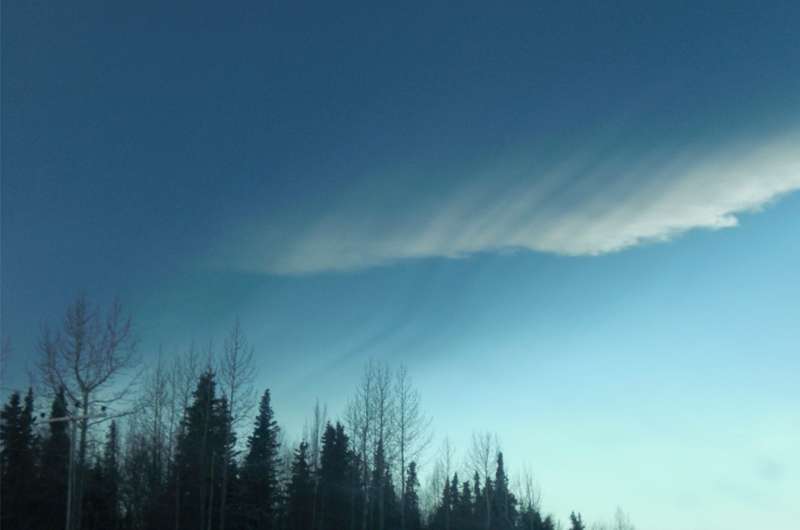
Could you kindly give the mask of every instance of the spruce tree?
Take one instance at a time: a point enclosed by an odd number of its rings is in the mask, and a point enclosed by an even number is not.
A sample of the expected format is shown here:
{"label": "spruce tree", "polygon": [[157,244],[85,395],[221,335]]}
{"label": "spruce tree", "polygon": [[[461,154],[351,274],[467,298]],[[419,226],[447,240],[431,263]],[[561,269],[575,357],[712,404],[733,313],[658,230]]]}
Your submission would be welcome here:
{"label": "spruce tree", "polygon": [[503,452],[498,452],[497,457],[494,486],[493,507],[493,514],[492,519],[495,523],[494,526],[499,530],[509,530],[513,528],[516,517],[516,500],[514,496],[510,491],[508,478],[504,466]]}
{"label": "spruce tree", "polygon": [[[445,478],[440,501],[433,515],[432,527],[438,530],[456,530],[452,525],[454,506],[457,502],[458,498],[458,489],[457,482],[454,490],[450,479]],[[452,479],[457,481],[457,475]]]}
{"label": "spruce tree", "polygon": [[[493,479],[486,477],[483,487],[482,496],[482,502],[479,510],[480,514],[481,528],[487,528],[487,523],[494,525],[495,519],[494,499],[495,499]],[[494,530],[494,526],[490,526],[492,530]]]}
{"label": "spruce tree", "polygon": [[392,476],[390,467],[387,465],[384,480],[384,493],[383,491],[384,501],[385,529],[395,530],[401,527],[401,507],[400,500],[395,489],[394,481]]}
{"label": "spruce tree", "polygon": [[83,508],[81,511],[81,530],[100,530],[104,528],[104,520],[108,511],[105,499],[103,493],[103,472],[100,460],[98,458],[85,475],[84,493],[82,498]]}
{"label": "spruce tree", "polygon": [[254,530],[270,530],[274,528],[278,490],[277,468],[278,464],[278,438],[279,428],[275,420],[270,400],[270,393],[267,388],[262,396],[253,431],[247,441],[247,452],[242,465],[241,474],[241,490],[240,505],[246,528]]}
{"label": "spruce tree", "polygon": [[106,504],[106,513],[103,519],[104,527],[110,530],[118,529],[120,517],[120,510],[119,485],[120,479],[119,456],[119,442],[118,431],[116,422],[112,420],[107,434],[102,463],[102,491]]}
{"label": "spruce tree", "polygon": [[574,512],[570,513],[570,521],[571,525],[570,530],[585,530],[585,525],[582,520],[581,515]]}
{"label": "spruce tree", "polygon": [[[524,507],[520,512],[519,517],[519,522],[517,526],[520,530],[555,530],[556,526],[555,522],[550,514],[544,518],[536,507],[529,504]],[[585,526],[581,526],[576,528],[586,529]]]}
{"label": "spruce tree", "polygon": [[2,486],[2,493],[0,497],[0,527],[20,529],[31,528],[33,524],[32,500],[35,492],[34,488],[36,472],[36,441],[33,431],[33,394],[30,388],[22,404],[19,392],[12,392],[8,402],[0,413],[0,444],[3,448],[0,452],[0,482]]}
{"label": "spruce tree", "polygon": [[473,494],[474,500],[472,508],[472,515],[473,525],[476,529],[484,527],[486,518],[486,501],[481,486],[479,473],[475,470],[473,477]]}
{"label": "spruce tree", "polygon": [[458,474],[454,473],[453,477],[450,483],[451,511],[450,520],[450,528],[461,530],[463,527],[464,522],[461,517],[464,510],[461,503],[462,500],[459,489],[459,483]]}
{"label": "spruce tree", "polygon": [[357,503],[361,501],[358,495],[360,488],[354,488],[357,481],[358,473],[352,466],[353,459],[349,446],[349,439],[345,433],[343,426],[337,422],[335,426],[328,423],[325,428],[322,439],[322,449],[320,457],[318,508],[320,530],[327,530],[350,529],[349,523],[354,521],[357,513]]}
{"label": "spruce tree", "polygon": [[[129,433],[126,445],[125,456],[121,471],[123,478],[120,490],[122,501],[125,506],[123,528],[128,529],[150,529],[154,530],[163,528],[173,530],[180,527],[180,512],[181,504],[176,501],[176,490],[179,486],[183,488],[184,483],[178,480],[177,465],[172,466],[170,480],[167,491],[163,494],[158,505],[160,511],[153,509],[148,486],[150,482],[149,475],[152,467],[150,449],[147,444],[147,438],[138,433]],[[186,455],[176,455],[176,460],[182,461]],[[188,493],[185,489],[181,489],[182,493]]]}
{"label": "spruce tree", "polygon": [[295,451],[291,469],[291,478],[288,490],[287,525],[288,530],[312,530],[312,524],[314,493],[314,485],[307,456],[308,446],[307,442],[301,442]]}
{"label": "spruce tree", "polygon": [[377,445],[373,461],[372,474],[370,480],[368,497],[370,502],[369,514],[370,528],[377,530],[383,530],[386,526],[387,519],[386,504],[386,491],[388,468],[386,461],[383,441],[379,441]]}
{"label": "spruce tree", "polygon": [[85,491],[82,499],[83,504],[81,530],[118,530],[120,523],[119,490],[120,474],[118,465],[119,455],[119,446],[116,422],[112,421],[109,427],[103,452],[86,474]]}
{"label": "spruce tree", "polygon": [[417,475],[416,462],[411,461],[407,467],[406,489],[405,496],[403,505],[406,530],[420,530],[422,526],[422,521],[418,490],[419,486],[419,480]]}
{"label": "spruce tree", "polygon": [[216,398],[216,385],[214,372],[209,369],[200,376],[196,389],[193,394],[193,401],[184,414],[171,481],[170,491],[176,491],[178,496],[175,500],[177,523],[178,528],[189,530],[216,528],[220,513],[215,511],[221,491],[222,467],[225,453],[231,450],[233,440],[229,426],[230,416],[225,398]]}
{"label": "spruce tree", "polygon": [[464,481],[462,484],[456,512],[456,518],[458,522],[458,528],[462,530],[469,530],[474,528],[473,499],[471,486],[469,481]]}
{"label": "spruce tree", "polygon": [[[59,528],[64,526],[66,509],[68,468],[70,444],[68,431],[69,427],[69,421],[48,421],[48,434],[42,445],[40,472],[38,478],[37,490],[40,501],[37,516],[40,528],[44,529]],[[52,403],[49,419],[64,419],[67,415],[67,404],[63,387],[55,396]]]}

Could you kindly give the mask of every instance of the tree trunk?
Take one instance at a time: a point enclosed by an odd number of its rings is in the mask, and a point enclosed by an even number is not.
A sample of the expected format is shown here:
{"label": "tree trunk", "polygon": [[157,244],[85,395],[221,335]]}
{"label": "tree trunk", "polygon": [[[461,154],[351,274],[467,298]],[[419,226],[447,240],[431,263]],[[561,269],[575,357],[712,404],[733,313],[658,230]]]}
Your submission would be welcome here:
{"label": "tree trunk", "polygon": [[85,474],[84,472],[87,448],[88,414],[88,403],[89,397],[88,393],[83,393],[81,405],[83,419],[80,420],[80,433],[78,459],[75,476],[76,480],[75,485],[74,507],[75,519],[73,527],[76,530],[80,530],[82,524],[84,481]]}
{"label": "tree trunk", "polygon": [[175,530],[180,530],[180,500],[181,496],[180,483],[180,470],[176,468],[176,488],[175,511]]}
{"label": "tree trunk", "polygon": [[367,452],[366,443],[366,437],[365,435],[362,447],[362,453],[364,456],[363,483],[364,491],[364,495],[362,511],[362,530],[368,530],[369,489],[368,484],[369,484],[368,467],[366,464],[366,456]]}
{"label": "tree trunk", "polygon": [[211,530],[212,528],[213,505],[214,483],[213,485],[214,476],[215,452],[212,450],[211,459],[209,489],[208,513],[207,518],[207,530]]}
{"label": "tree trunk", "polygon": [[225,530],[226,507],[227,491],[228,479],[227,481],[228,473],[228,467],[227,462],[224,462],[224,466],[222,472],[222,486],[221,490],[220,511],[220,521],[219,530]]}
{"label": "tree trunk", "polygon": [[405,464],[405,445],[403,440],[405,433],[401,431],[400,452],[400,463],[401,485],[400,508],[400,530],[405,530],[405,497],[406,487]]}

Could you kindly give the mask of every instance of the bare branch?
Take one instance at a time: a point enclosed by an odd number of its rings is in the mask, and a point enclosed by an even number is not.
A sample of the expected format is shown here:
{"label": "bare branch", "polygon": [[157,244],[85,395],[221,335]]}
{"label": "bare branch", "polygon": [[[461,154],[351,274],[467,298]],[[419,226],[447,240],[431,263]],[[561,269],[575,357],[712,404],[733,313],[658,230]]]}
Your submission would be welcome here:
{"label": "bare branch", "polygon": [[241,330],[238,318],[223,344],[223,353],[220,363],[220,378],[223,387],[223,391],[228,397],[233,427],[237,426],[252,411],[256,403],[256,396],[253,386],[255,376],[254,349],[248,342]]}

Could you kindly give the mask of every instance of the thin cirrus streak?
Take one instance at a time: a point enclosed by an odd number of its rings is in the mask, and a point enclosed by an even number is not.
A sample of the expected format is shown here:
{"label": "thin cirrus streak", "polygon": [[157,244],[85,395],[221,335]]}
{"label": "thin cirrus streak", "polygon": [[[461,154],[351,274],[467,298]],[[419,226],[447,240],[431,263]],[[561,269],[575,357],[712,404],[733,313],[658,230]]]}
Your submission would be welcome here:
{"label": "thin cirrus streak", "polygon": [[236,244],[239,254],[229,266],[248,271],[287,275],[363,269],[409,259],[430,258],[463,258],[477,253],[522,250],[572,256],[591,256],[617,252],[643,243],[667,241],[692,229],[719,229],[737,226],[739,213],[752,212],[788,193],[800,189],[800,135],[788,134],[757,143],[704,156],[678,152],[644,157],[627,163],[622,155],[605,157],[601,163],[585,164],[566,162],[556,169],[528,179],[504,180],[503,189],[491,178],[472,179],[470,184],[453,187],[436,201],[414,205],[402,211],[380,215],[380,197],[368,204],[348,204],[332,211],[298,234],[284,234],[283,243],[253,236]]}

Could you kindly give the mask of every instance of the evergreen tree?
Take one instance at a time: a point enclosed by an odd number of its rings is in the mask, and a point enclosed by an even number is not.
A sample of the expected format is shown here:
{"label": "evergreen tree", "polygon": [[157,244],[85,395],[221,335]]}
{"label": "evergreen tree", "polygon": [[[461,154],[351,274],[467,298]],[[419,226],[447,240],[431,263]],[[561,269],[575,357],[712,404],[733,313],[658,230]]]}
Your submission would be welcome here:
{"label": "evergreen tree", "polygon": [[382,527],[391,530],[395,530],[399,528],[401,523],[400,518],[400,501],[394,488],[391,471],[387,465],[384,468],[382,490],[383,506],[379,508],[378,513],[383,513],[383,523]]}
{"label": "evergreen tree", "polygon": [[585,530],[585,525],[582,521],[581,515],[574,512],[570,513],[570,521],[571,525],[570,530]]}
{"label": "evergreen tree", "polygon": [[247,442],[248,449],[242,465],[241,474],[240,508],[248,530],[270,530],[275,528],[276,505],[278,500],[278,480],[277,476],[278,460],[278,438],[279,428],[276,423],[270,401],[270,393],[267,388],[262,396],[253,431]]}
{"label": "evergreen tree", "polygon": [[361,505],[356,506],[360,500],[358,496],[360,488],[354,487],[357,483],[358,471],[352,467],[353,460],[349,445],[349,439],[345,433],[343,426],[337,422],[335,426],[328,423],[325,428],[322,439],[322,447],[320,459],[319,493],[318,498],[319,530],[337,530],[350,528],[350,523],[355,521],[357,510]]}
{"label": "evergreen tree", "polygon": [[499,530],[509,530],[513,528],[516,517],[516,500],[514,496],[510,491],[508,478],[504,466],[503,453],[498,451],[497,458],[494,486],[493,505],[493,512],[492,521],[494,521],[494,526]]}
{"label": "evergreen tree", "polygon": [[471,486],[469,481],[463,481],[461,488],[461,492],[458,500],[455,517],[458,522],[457,527],[461,530],[469,530],[475,527],[473,508],[473,499]]}
{"label": "evergreen tree", "polygon": [[387,466],[384,481],[384,489],[383,493],[384,499],[385,528],[392,530],[400,529],[401,521],[401,504],[394,483],[390,467]]}
{"label": "evergreen tree", "polygon": [[526,505],[521,511],[519,515],[519,524],[516,526],[521,530],[555,530],[555,523],[550,515],[543,519],[541,514],[535,506],[531,505]]}
{"label": "evergreen tree", "polygon": [[98,458],[87,474],[87,479],[85,493],[83,497],[83,504],[81,530],[118,530],[120,523],[120,501],[119,492],[120,472],[118,464],[119,458],[119,450],[118,433],[115,420],[109,426],[104,449],[102,456]]}
{"label": "evergreen tree", "polygon": [[[439,504],[434,512],[432,523],[432,527],[438,530],[458,530],[453,525],[453,516],[454,508],[458,500],[458,495],[457,474],[453,476],[453,480],[445,479]],[[454,482],[455,480],[455,488],[453,486]]]}
{"label": "evergreen tree", "polygon": [[481,503],[479,510],[480,516],[479,520],[482,528],[486,528],[487,521],[491,520],[491,530],[494,530],[495,520],[496,515],[495,514],[494,502],[495,496],[494,484],[491,478],[486,477],[483,487]]}
{"label": "evergreen tree", "polygon": [[[224,484],[226,477],[226,466],[229,477],[231,473],[236,473],[236,467],[233,462],[233,456],[236,443],[236,435],[232,427],[232,417],[227,397],[223,395],[217,402],[214,434],[214,447],[212,451],[212,460],[214,467],[215,488],[220,488],[213,491],[213,499],[217,499],[209,507],[209,511],[215,509],[220,512],[222,506],[227,504],[228,498],[222,505],[219,501],[223,494],[230,499],[232,490],[230,484]],[[216,528],[220,525],[221,513],[214,513],[214,527]]]}
{"label": "evergreen tree", "polygon": [[126,455],[121,468],[121,473],[123,478],[120,490],[121,501],[124,507],[124,520],[121,526],[128,530],[156,529],[167,528],[172,529],[179,528],[180,516],[175,510],[181,507],[175,500],[175,490],[178,486],[182,486],[182,482],[175,480],[177,465],[173,466],[170,488],[167,494],[160,499],[163,506],[161,512],[154,512],[149,509],[151,501],[148,489],[151,460],[147,443],[147,438],[139,433],[130,433],[126,443]]}
{"label": "evergreen tree", "polygon": [[480,474],[475,470],[473,477],[473,497],[474,499],[472,509],[472,518],[475,529],[483,528],[486,518],[486,503],[480,482]]}
{"label": "evergreen tree", "polygon": [[540,514],[535,507],[530,505],[524,507],[520,515],[520,521],[519,526],[520,530],[543,530],[543,521]]}
{"label": "evergreen tree", "polygon": [[106,502],[106,513],[102,520],[105,529],[115,530],[119,527],[120,511],[119,484],[120,480],[119,455],[119,442],[117,426],[116,422],[112,420],[109,426],[104,451],[101,469],[102,473],[102,490],[103,496]]}
{"label": "evergreen tree", "polygon": [[[364,508],[369,530],[421,530],[424,526],[420,510],[418,470],[415,462],[408,463],[405,480],[394,482],[381,439],[373,440],[375,450],[366,475],[341,423],[325,425],[317,469],[312,469],[308,443],[302,442],[293,453],[278,458],[278,429],[271,406],[269,390],[265,391],[241,466],[233,457],[234,438],[227,398],[216,394],[215,373],[209,369],[201,374],[182,417],[173,452],[161,460],[154,459],[156,439],[134,416],[125,432],[125,448],[122,452],[118,423],[111,421],[102,449],[91,457],[92,466],[83,469],[83,494],[79,506],[73,506],[73,526],[88,530],[220,530],[224,467],[228,476],[226,530],[360,530]],[[64,527],[70,441],[67,403],[63,389],[55,395],[50,412],[51,421],[41,447],[34,432],[33,393],[13,393],[0,414],[0,504],[2,528],[41,530]],[[497,453],[494,474],[485,478],[477,471],[471,481],[459,482],[458,473],[446,478],[427,530],[553,530],[556,526],[551,516],[543,518],[531,494],[520,504],[511,492],[502,452]],[[571,512],[569,530],[586,530],[580,514]],[[621,510],[617,515],[617,526],[631,527]],[[405,481],[405,491],[399,499],[394,487]],[[161,472],[161,462],[169,463],[166,472]],[[171,449],[171,444],[162,443],[162,448]]]}
{"label": "evergreen tree", "polygon": [[232,432],[229,428],[230,416],[225,398],[216,398],[216,385],[214,372],[209,369],[201,375],[193,395],[193,402],[185,412],[182,424],[182,434],[178,437],[176,458],[174,466],[171,491],[176,491],[178,496],[175,503],[178,528],[189,530],[216,528],[219,516],[214,510],[221,491],[222,466],[224,462],[224,455],[233,448]]}
{"label": "evergreen tree", "polygon": [[357,530],[363,521],[363,510],[366,503],[365,489],[362,479],[364,475],[359,458],[357,457],[356,450],[349,442],[349,439],[344,431],[344,427],[337,423],[337,431],[340,440],[344,440],[345,452],[345,476],[343,484],[345,492],[341,494],[342,499],[347,499],[347,507],[343,509],[344,514],[342,519],[346,519],[348,524],[348,530]]}
{"label": "evergreen tree", "polygon": [[407,467],[406,489],[405,496],[403,505],[406,530],[421,530],[422,522],[421,511],[419,501],[419,495],[417,491],[419,487],[419,480],[417,475],[416,462],[411,461]]}
{"label": "evergreen tree", "polygon": [[295,452],[291,472],[291,479],[288,490],[287,525],[288,530],[312,530],[312,524],[314,493],[314,485],[307,456],[308,446],[307,442],[302,442]]}
{"label": "evergreen tree", "polygon": [[[48,421],[48,435],[42,444],[41,463],[37,488],[39,503],[36,516],[39,522],[39,527],[43,529],[62,528],[65,523],[67,483],[70,443],[68,431],[69,427],[69,421]],[[54,397],[51,407],[49,419],[62,419],[66,417],[68,412],[64,389],[62,387]]]}
{"label": "evergreen tree", "polygon": [[373,461],[372,474],[369,487],[370,491],[368,497],[370,501],[369,518],[371,523],[368,527],[378,530],[383,530],[386,526],[388,517],[387,506],[387,488],[390,481],[389,471],[386,460],[383,441],[379,441],[377,445]]}
{"label": "evergreen tree", "polygon": [[451,514],[450,527],[459,530],[465,530],[466,526],[469,522],[469,516],[471,509],[470,505],[471,501],[471,493],[466,500],[466,507],[464,504],[465,499],[463,497],[460,490],[460,483],[457,472],[455,473],[450,483],[451,509]]}
{"label": "evergreen tree", "polygon": [[108,510],[106,500],[103,494],[103,472],[100,460],[97,460],[86,474],[86,478],[85,489],[82,501],[83,505],[81,525],[81,530],[100,530],[105,528],[103,521],[106,517]]}
{"label": "evergreen tree", "polygon": [[242,502],[242,493],[241,472],[239,463],[235,459],[231,459],[228,464],[226,520],[225,525],[225,530],[238,530],[246,528],[246,520],[241,510]]}
{"label": "evergreen tree", "polygon": [[33,527],[33,511],[32,501],[35,493],[36,459],[36,441],[33,431],[33,394],[30,388],[22,404],[19,392],[13,392],[0,414],[0,444],[3,448],[0,452],[0,482],[2,486],[2,493],[0,497],[0,527],[7,528],[24,529]]}

